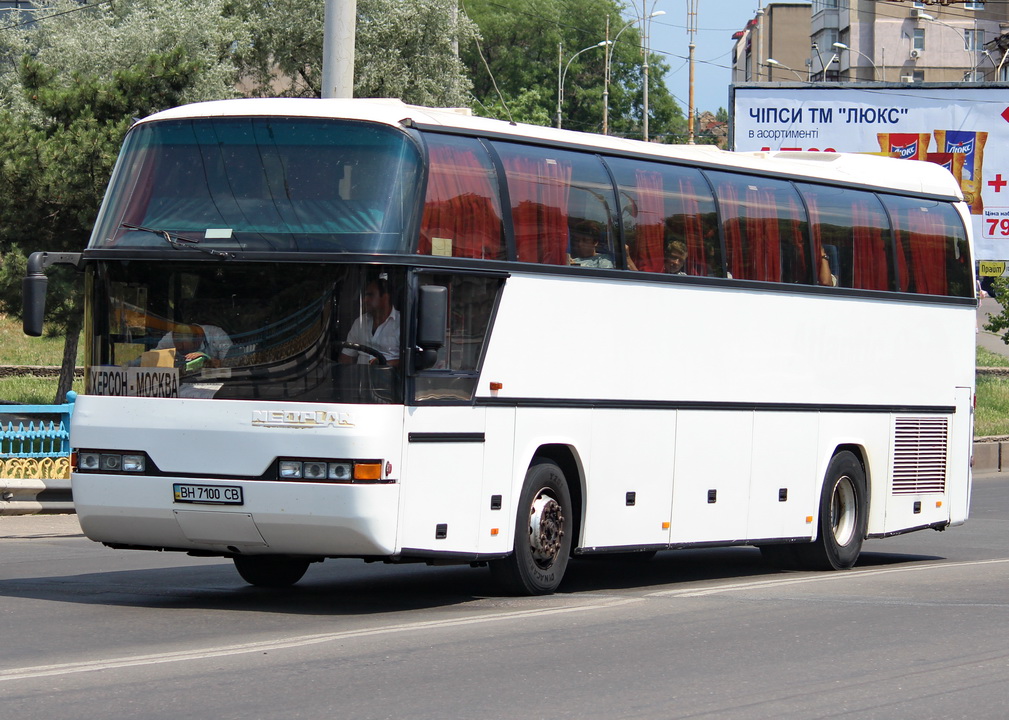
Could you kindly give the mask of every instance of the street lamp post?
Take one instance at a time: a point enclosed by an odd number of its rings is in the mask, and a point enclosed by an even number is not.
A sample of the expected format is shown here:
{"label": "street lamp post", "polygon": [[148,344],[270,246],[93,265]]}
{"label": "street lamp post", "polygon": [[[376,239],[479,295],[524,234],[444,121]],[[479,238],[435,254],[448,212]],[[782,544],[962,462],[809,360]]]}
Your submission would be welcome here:
{"label": "street lamp post", "polygon": [[873,80],[876,80],[878,69],[872,59],[867,55],[840,42],[834,42],[833,47],[840,50],[847,50],[849,53],[854,52],[868,60],[873,70]]}
{"label": "street lamp post", "polygon": [[768,66],[775,67],[779,67],[791,71],[801,82],[803,79],[797,71],[790,67],[772,58],[768,58],[764,64]]}
{"label": "street lamp post", "polygon": [[972,42],[968,42],[965,30],[945,22],[939,20],[935,17],[926,13],[921,13],[917,16],[922,20],[944,26],[956,32],[964,40],[964,51],[968,53],[971,57],[971,66],[970,75],[973,76],[977,67],[980,63],[976,62],[977,48],[977,35],[972,36]]}
{"label": "street lamp post", "polygon": [[561,71],[562,47],[560,42],[558,48],[558,70],[559,74],[558,91],[557,116],[556,117],[558,130],[562,127],[563,88],[567,72],[573,60],[583,53],[598,47],[605,47],[611,43],[611,41],[605,40],[580,50],[573,55],[571,57],[564,66],[563,71]]}
{"label": "street lamp post", "polygon": [[[615,49],[615,44],[620,35],[631,26],[641,21],[641,18],[636,17],[635,19],[628,22],[617,32],[612,41],[609,41],[609,47],[606,52],[604,73],[603,110],[603,134],[608,136],[608,104],[610,79],[613,53]],[[666,14],[665,11],[655,11],[648,16],[648,19]]]}

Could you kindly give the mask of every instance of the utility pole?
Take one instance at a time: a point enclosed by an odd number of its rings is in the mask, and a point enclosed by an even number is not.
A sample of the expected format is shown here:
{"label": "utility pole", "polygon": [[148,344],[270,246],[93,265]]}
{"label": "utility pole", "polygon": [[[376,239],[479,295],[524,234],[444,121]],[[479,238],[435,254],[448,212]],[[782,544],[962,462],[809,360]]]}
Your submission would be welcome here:
{"label": "utility pole", "polygon": [[356,0],[326,0],[324,25],[322,98],[353,98],[356,27]]}
{"label": "utility pole", "polygon": [[689,80],[688,103],[688,144],[695,144],[695,100],[694,91],[695,69],[695,44],[694,39],[697,27],[697,0],[687,0],[687,27],[690,38],[688,47],[689,51]]}
{"label": "utility pole", "polygon": [[643,78],[643,105],[642,132],[643,140],[647,142],[649,138],[649,56],[650,50],[649,37],[649,25],[647,9],[647,0],[642,0],[642,28],[643,62],[642,68]]}

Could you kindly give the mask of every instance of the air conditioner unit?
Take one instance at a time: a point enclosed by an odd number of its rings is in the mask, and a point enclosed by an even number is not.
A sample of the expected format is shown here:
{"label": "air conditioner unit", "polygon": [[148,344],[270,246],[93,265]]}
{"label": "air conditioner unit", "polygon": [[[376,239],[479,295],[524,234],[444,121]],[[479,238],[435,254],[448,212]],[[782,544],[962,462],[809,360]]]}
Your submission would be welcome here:
{"label": "air conditioner unit", "polygon": [[910,58],[913,59],[917,59],[920,55],[920,51],[917,49],[914,49],[910,50]]}
{"label": "air conditioner unit", "polygon": [[925,10],[921,8],[913,7],[910,10],[910,17],[913,19],[919,19],[922,14],[925,14]]}
{"label": "air conditioner unit", "polygon": [[903,83],[912,83],[916,80],[915,79],[913,75],[903,75],[905,76],[900,76],[900,81]]}

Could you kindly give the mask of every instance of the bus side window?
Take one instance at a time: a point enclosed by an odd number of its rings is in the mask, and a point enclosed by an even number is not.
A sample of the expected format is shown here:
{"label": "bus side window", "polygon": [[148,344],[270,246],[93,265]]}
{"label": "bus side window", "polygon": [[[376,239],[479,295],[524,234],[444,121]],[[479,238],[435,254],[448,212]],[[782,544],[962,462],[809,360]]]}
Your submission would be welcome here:
{"label": "bus side window", "polygon": [[727,269],[733,278],[773,282],[808,283],[812,282],[812,267],[808,239],[808,223],[798,194],[790,182],[728,172],[706,172],[715,189],[725,244]]}
{"label": "bus side window", "polygon": [[836,262],[836,269],[831,269],[838,286],[874,290],[895,290],[892,244],[889,221],[879,200],[874,193],[833,186],[799,184],[798,188],[809,211],[815,258],[826,255],[829,262]]}
{"label": "bus side window", "polygon": [[613,267],[616,256],[614,224],[617,206],[610,181],[599,159],[591,154],[494,142],[493,146],[500,156],[507,178],[515,236],[517,261],[557,265],[570,264],[572,259],[571,232],[573,228],[586,223],[598,228],[597,256],[608,259],[609,265],[599,264],[594,267]]}
{"label": "bus side window", "polygon": [[924,294],[972,297],[974,290],[971,283],[971,262],[963,222],[950,203],[880,194],[893,222],[898,266],[899,291]]}
{"label": "bus side window", "polygon": [[[642,162],[609,157],[607,163],[616,178],[619,190],[629,269],[649,272],[723,277],[720,246],[715,217],[715,205],[708,184],[698,170],[677,166]],[[683,263],[674,267],[665,260],[668,255],[687,256]]]}
{"label": "bus side window", "polygon": [[506,257],[502,220],[496,176],[484,149],[478,140],[449,136],[427,135],[429,170],[425,203],[417,252],[421,254],[502,260]]}

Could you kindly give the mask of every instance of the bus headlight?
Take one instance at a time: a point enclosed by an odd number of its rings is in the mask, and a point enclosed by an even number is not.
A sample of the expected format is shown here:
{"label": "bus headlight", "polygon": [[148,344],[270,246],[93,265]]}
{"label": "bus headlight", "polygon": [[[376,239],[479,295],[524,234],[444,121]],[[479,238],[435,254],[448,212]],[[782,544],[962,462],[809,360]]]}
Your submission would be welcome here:
{"label": "bus headlight", "polygon": [[277,461],[277,480],[302,480],[312,482],[355,483],[391,483],[396,481],[386,477],[383,471],[383,464],[381,460],[343,460],[282,458]]}

